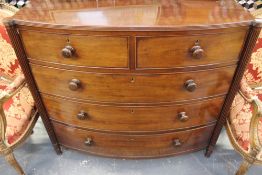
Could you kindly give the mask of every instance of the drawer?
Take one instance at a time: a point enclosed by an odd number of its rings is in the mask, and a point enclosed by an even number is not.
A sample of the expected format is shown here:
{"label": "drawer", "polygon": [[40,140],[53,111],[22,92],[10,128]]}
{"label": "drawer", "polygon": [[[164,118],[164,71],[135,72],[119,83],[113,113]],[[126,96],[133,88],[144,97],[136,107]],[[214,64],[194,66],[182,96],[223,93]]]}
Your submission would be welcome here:
{"label": "drawer", "polygon": [[188,152],[205,148],[207,146],[214,127],[214,125],[203,127],[196,129],[188,130],[184,131],[167,133],[163,134],[139,135],[129,135],[95,132],[68,127],[64,125],[53,122],[54,129],[56,133],[59,143],[67,147],[76,149],[88,152],[93,154],[112,157],[140,158],[155,157],[165,156],[178,154]]}
{"label": "drawer", "polygon": [[200,126],[201,125],[206,125],[216,121],[224,101],[224,97],[222,97],[201,101],[195,103],[166,106],[150,106],[146,107],[130,106],[120,106],[98,105],[67,100],[46,95],[41,95],[49,115],[52,120],[58,121],[66,124],[89,129],[103,131],[126,132],[153,132],[171,130]]}
{"label": "drawer", "polygon": [[[31,31],[22,30],[21,34],[26,52],[28,58],[40,60],[55,63],[70,65],[92,67],[105,67],[128,68],[128,37],[121,37],[99,36],[75,35],[67,35],[46,33]],[[63,51],[66,53],[70,52],[72,56],[68,58],[62,56],[62,51],[67,45],[69,45],[73,47],[75,51],[71,51],[67,49]],[[67,43],[70,42],[70,44]]]}
{"label": "drawer", "polygon": [[[206,71],[202,71],[170,74],[142,74],[138,75],[114,74],[105,74],[80,72],[61,69],[50,68],[36,65],[31,65],[34,76],[40,92],[55,95],[79,99],[83,99],[91,101],[122,103],[150,103],[169,102],[194,99],[218,95],[227,93],[236,67],[228,67]],[[191,90],[196,86],[195,91],[189,91]]]}
{"label": "drawer", "polygon": [[[238,59],[245,37],[247,30],[240,29],[233,33],[215,34],[203,35],[174,36],[166,37],[137,37],[137,68],[171,68],[180,67],[195,66],[204,65],[227,64],[231,64],[235,63]],[[200,47],[193,52],[191,48],[196,45]]]}

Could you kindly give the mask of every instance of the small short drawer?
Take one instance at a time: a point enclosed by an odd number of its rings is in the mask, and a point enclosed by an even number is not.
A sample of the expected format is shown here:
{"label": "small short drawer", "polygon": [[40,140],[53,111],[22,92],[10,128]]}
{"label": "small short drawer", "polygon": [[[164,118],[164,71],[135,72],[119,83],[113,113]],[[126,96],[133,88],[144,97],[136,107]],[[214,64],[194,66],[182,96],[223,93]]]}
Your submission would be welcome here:
{"label": "small short drawer", "polygon": [[150,106],[146,107],[132,106],[120,106],[102,105],[86,103],[81,103],[76,101],[72,101],[47,95],[41,95],[49,115],[51,119],[57,121],[70,125],[88,129],[104,131],[121,132],[154,132],[171,130],[182,129],[204,125],[206,125],[215,122],[218,116],[225,98],[221,97],[188,104],[184,104],[167,106]]}
{"label": "small short drawer", "polygon": [[91,73],[65,70],[63,69],[57,69],[31,64],[32,71],[40,92],[48,94],[86,100],[94,102],[119,103],[158,103],[162,102],[169,103],[177,101],[182,101],[210,97],[220,95],[224,95],[228,92],[235,70],[235,66],[205,71],[198,71],[182,73],[162,74],[115,74]]}
{"label": "small short drawer", "polygon": [[240,29],[233,33],[213,34],[190,35],[178,36],[172,36],[140,37],[137,38],[137,68],[145,69],[148,68],[173,68],[199,66],[207,65],[230,64],[236,63],[238,59],[246,34],[247,30]]}
{"label": "small short drawer", "polygon": [[67,147],[88,152],[94,154],[104,156],[112,157],[135,158],[143,158],[158,157],[178,154],[197,150],[205,148],[208,144],[214,125],[199,128],[195,129],[182,131],[178,132],[173,132],[161,134],[142,135],[120,134],[115,134],[96,132],[78,129],[53,122],[54,129],[56,133],[59,143]]}
{"label": "small short drawer", "polygon": [[91,67],[95,68],[97,67],[128,68],[128,37],[97,36],[77,35],[73,35],[46,33],[34,31],[30,31],[22,30],[21,34],[23,42],[28,58],[54,63],[78,66]]}

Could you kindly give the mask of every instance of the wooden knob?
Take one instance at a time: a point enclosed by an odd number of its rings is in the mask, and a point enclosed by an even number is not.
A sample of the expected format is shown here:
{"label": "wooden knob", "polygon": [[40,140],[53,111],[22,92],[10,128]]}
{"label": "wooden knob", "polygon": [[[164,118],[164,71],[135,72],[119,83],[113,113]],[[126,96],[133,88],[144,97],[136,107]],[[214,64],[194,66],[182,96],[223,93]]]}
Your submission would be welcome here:
{"label": "wooden knob", "polygon": [[186,112],[180,112],[178,115],[179,120],[183,122],[187,121],[188,119],[189,121],[189,116],[186,115]]}
{"label": "wooden knob", "polygon": [[72,46],[68,45],[66,47],[65,45],[65,49],[64,47],[61,52],[63,57],[65,58],[69,58],[73,57],[73,56],[75,52],[75,50]]}
{"label": "wooden knob", "polygon": [[82,110],[77,114],[77,118],[80,120],[84,120],[88,118],[88,114],[84,111]]}
{"label": "wooden knob", "polygon": [[197,85],[194,81],[195,80],[187,80],[184,85],[187,91],[192,92],[196,89]]}
{"label": "wooden knob", "polygon": [[73,91],[75,91],[80,88],[81,84],[80,80],[76,79],[72,79],[69,83],[69,89]]}
{"label": "wooden knob", "polygon": [[199,41],[197,41],[193,47],[192,47],[190,51],[191,51],[193,57],[196,58],[201,58],[203,56],[204,52],[204,51],[199,44]]}
{"label": "wooden knob", "polygon": [[182,144],[179,139],[174,139],[173,142],[174,147],[180,147]]}
{"label": "wooden knob", "polygon": [[92,138],[88,137],[85,141],[84,144],[87,146],[92,146],[94,142],[93,142]]}

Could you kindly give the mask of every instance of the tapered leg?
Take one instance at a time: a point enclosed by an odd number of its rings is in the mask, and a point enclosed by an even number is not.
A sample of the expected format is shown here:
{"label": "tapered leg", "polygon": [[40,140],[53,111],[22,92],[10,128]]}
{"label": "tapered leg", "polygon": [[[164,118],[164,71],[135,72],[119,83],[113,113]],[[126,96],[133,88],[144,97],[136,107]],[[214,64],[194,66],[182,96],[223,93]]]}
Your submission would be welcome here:
{"label": "tapered leg", "polygon": [[248,170],[252,164],[253,163],[247,162],[249,161],[244,160],[241,164],[237,172],[236,171],[236,175],[245,175]]}
{"label": "tapered leg", "polygon": [[19,175],[25,175],[25,174],[23,170],[15,158],[15,157],[12,151],[11,151],[5,155],[5,158],[8,163],[17,171]]}
{"label": "tapered leg", "polygon": [[209,158],[211,155],[213,151],[214,147],[213,145],[209,145],[206,150],[205,155],[205,156]]}

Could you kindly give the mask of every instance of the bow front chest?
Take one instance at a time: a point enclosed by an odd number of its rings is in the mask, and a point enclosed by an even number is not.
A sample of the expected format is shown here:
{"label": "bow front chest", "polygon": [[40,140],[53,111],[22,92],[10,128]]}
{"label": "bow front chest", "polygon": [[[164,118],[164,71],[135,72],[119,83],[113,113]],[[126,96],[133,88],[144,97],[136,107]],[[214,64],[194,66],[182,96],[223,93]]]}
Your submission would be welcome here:
{"label": "bow front chest", "polygon": [[21,10],[14,16],[5,20],[6,26],[27,81],[43,121],[56,151],[60,153],[60,146],[79,150],[98,155],[113,157],[142,158],[156,157],[173,155],[207,148],[206,156],[210,155],[219,135],[225,118],[228,114],[229,109],[250,56],[260,29],[248,12],[231,0],[220,1],[206,0],[178,0],[174,1],[158,0],[98,0],[74,1],[50,0],[46,1],[32,0],[29,5]]}

